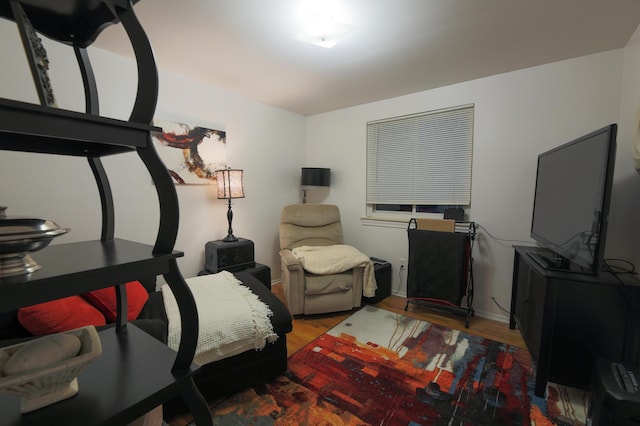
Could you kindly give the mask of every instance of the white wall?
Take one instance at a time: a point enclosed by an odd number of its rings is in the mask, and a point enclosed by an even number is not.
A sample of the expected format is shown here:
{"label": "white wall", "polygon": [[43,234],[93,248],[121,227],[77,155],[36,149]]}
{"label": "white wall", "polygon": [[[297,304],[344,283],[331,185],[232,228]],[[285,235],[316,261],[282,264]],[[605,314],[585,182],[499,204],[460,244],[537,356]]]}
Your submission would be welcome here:
{"label": "white wall", "polygon": [[[277,232],[281,205],[299,201],[299,171],[304,159],[304,117],[201,84],[161,70],[157,118],[185,122],[227,131],[228,162],[232,167],[244,169],[246,198],[233,201],[233,229],[235,235],[252,239],[255,243],[256,261],[270,266],[275,277],[280,277]],[[97,239],[100,235],[100,204],[93,177],[85,160],[78,158],[0,151],[0,205],[9,206],[8,214],[48,218],[63,226],[71,228],[71,233],[57,239],[54,243]],[[106,157],[104,161],[112,187],[116,212],[116,236],[151,244],[155,241],[158,219],[156,194],[149,175],[135,153]],[[177,186],[180,205],[180,225],[176,248],[185,252],[185,257],[178,260],[184,277],[195,276],[203,267],[205,242],[224,237],[227,233],[226,200],[217,200],[213,186]],[[91,47],[89,51],[98,83],[102,115],[126,120],[133,104],[136,83],[135,66],[130,60]],[[3,19],[0,23],[0,54],[4,59],[0,72],[0,97],[38,103],[15,26]],[[51,65],[51,80],[60,107],[79,111],[84,108],[81,81],[71,48],[58,46],[44,39]]]}
{"label": "white wall", "polygon": [[[530,241],[529,237],[537,155],[546,150],[618,120],[619,112],[623,50],[617,50],[490,77],[314,116],[307,119],[307,164],[332,168],[332,186],[324,202],[338,204],[341,209],[347,242],[359,247],[370,255],[393,262],[393,292],[406,295],[406,276],[399,279],[399,259],[408,257],[406,226],[398,228],[367,226],[360,220],[366,213],[365,193],[366,189],[366,123],[373,120],[471,103],[475,104],[475,118],[472,197],[469,219],[481,225],[474,249],[475,303],[476,314],[506,320],[506,315],[493,303],[492,297],[504,308],[509,309],[513,260],[512,242],[496,242],[488,234],[504,239]],[[622,145],[619,155],[630,157],[630,151]],[[621,203],[615,193],[612,211]]]}
{"label": "white wall", "polygon": [[[636,137],[640,94],[640,36],[636,35],[628,48],[555,63],[309,117],[293,114],[166,72],[160,72],[160,97],[156,117],[227,130],[229,165],[244,169],[247,198],[234,201],[234,233],[256,242],[256,261],[271,266],[273,279],[279,279],[278,220],[281,206],[299,201],[299,175],[301,166],[331,167],[333,183],[329,189],[308,191],[309,202],[336,203],[342,210],[346,240],[371,255],[393,262],[393,293],[405,294],[405,282],[398,277],[398,258],[407,256],[406,228],[365,226],[361,219],[365,215],[366,121],[469,103],[475,103],[475,137],[471,219],[482,226],[474,249],[476,286],[475,306],[477,314],[506,320],[492,298],[508,310],[511,290],[512,242],[495,242],[484,229],[503,239],[528,241],[537,154],[611,122],[619,122],[618,157],[607,254],[639,262],[638,231],[631,222],[640,215],[638,177],[632,167],[630,147]],[[98,195],[89,169],[82,159],[0,151],[0,205],[8,205],[10,215],[25,215],[48,218],[73,230],[57,242],[99,238],[100,216]],[[104,159],[116,200],[116,236],[152,244],[158,221],[156,193],[147,174],[134,153]],[[184,276],[193,276],[202,268],[204,243],[227,235],[226,202],[216,199],[211,186],[178,186],[181,220],[176,248],[185,251],[185,257],[179,261]],[[130,112],[136,80],[133,64],[128,60],[97,49],[90,49],[101,94],[101,114],[124,119]],[[38,102],[14,25],[0,20],[0,52],[5,60],[0,68],[0,97]],[[54,89],[62,108],[82,110],[81,86],[72,52],[47,43]]]}
{"label": "white wall", "polygon": [[611,257],[632,260],[636,267],[640,267],[640,228],[636,226],[640,213],[640,175],[635,171],[632,153],[634,144],[640,139],[640,29],[639,26],[624,51],[624,59],[619,124],[617,141],[618,146],[613,206],[610,216],[610,223],[607,247]]}

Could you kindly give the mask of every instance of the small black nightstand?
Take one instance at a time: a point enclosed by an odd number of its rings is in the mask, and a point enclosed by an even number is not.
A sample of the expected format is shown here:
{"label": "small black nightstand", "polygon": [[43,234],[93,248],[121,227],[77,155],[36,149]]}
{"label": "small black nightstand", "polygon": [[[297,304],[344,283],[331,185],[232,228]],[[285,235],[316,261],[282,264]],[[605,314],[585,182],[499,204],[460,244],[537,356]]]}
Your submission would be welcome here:
{"label": "small black nightstand", "polygon": [[391,263],[384,260],[372,257],[371,259],[374,263],[374,268],[377,286],[375,297],[363,297],[362,300],[367,303],[374,304],[391,295],[391,288],[392,274]]}
{"label": "small black nightstand", "polygon": [[266,287],[271,289],[271,276],[270,267],[254,262],[254,243],[250,240],[238,237],[238,241],[232,242],[227,242],[220,240],[210,241],[205,244],[205,268],[197,274],[200,276],[216,273],[225,270],[231,272],[235,272],[244,271],[248,272],[261,282]]}
{"label": "small black nightstand", "polygon": [[225,242],[221,240],[210,241],[205,244],[205,270],[215,273],[225,270],[233,272],[255,267],[254,254],[254,243],[250,240],[238,237],[238,241],[232,242]]}

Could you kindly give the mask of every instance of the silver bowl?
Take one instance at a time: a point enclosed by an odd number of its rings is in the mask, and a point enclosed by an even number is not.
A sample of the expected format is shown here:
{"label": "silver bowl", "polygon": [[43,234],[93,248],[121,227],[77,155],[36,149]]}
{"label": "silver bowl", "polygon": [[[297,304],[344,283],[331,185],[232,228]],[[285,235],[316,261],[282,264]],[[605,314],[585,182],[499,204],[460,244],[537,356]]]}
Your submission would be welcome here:
{"label": "silver bowl", "polygon": [[45,219],[27,218],[12,218],[4,216],[4,209],[0,209],[0,277],[31,273],[42,267],[34,261],[29,254],[44,248],[56,237],[67,233],[70,229],[60,227],[53,222]]}

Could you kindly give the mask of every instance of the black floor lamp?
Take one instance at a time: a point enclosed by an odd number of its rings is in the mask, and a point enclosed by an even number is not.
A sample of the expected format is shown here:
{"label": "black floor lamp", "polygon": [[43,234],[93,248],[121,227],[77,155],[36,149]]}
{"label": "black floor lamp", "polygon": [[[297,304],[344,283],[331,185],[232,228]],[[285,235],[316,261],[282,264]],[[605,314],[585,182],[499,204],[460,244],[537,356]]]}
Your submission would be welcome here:
{"label": "black floor lamp", "polygon": [[228,235],[221,241],[228,242],[233,242],[238,241],[238,238],[233,235],[232,224],[233,214],[231,206],[231,199],[240,198],[244,198],[245,196],[243,186],[243,170],[234,169],[226,168],[228,169],[216,170],[217,188],[218,189],[217,196],[218,199],[228,199],[228,205],[227,215],[228,225]]}

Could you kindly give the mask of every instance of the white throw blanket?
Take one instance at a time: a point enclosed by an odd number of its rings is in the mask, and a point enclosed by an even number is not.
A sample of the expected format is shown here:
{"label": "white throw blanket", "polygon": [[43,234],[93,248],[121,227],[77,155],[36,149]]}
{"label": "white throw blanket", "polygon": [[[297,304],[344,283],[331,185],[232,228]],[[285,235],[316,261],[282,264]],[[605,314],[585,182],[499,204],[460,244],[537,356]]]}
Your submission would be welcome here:
{"label": "white throw blanket", "polygon": [[377,286],[375,278],[374,266],[369,257],[364,254],[352,246],[344,245],[332,245],[328,246],[303,246],[292,249],[293,255],[299,259],[304,270],[314,274],[330,274],[343,272],[358,266],[364,266],[363,289],[363,295],[366,297],[374,297]]}
{"label": "white throw blanket", "polygon": [[[267,305],[261,301],[250,289],[242,285],[230,272],[224,271],[216,274],[206,275],[185,279],[195,299],[199,320],[199,333],[194,362],[201,365],[232,356],[250,349],[262,350],[267,343],[275,342],[278,336],[274,333],[270,318],[273,314]],[[168,346],[177,351],[179,345],[181,332],[181,318],[176,300],[169,286],[166,284],[161,287],[168,321]]]}

